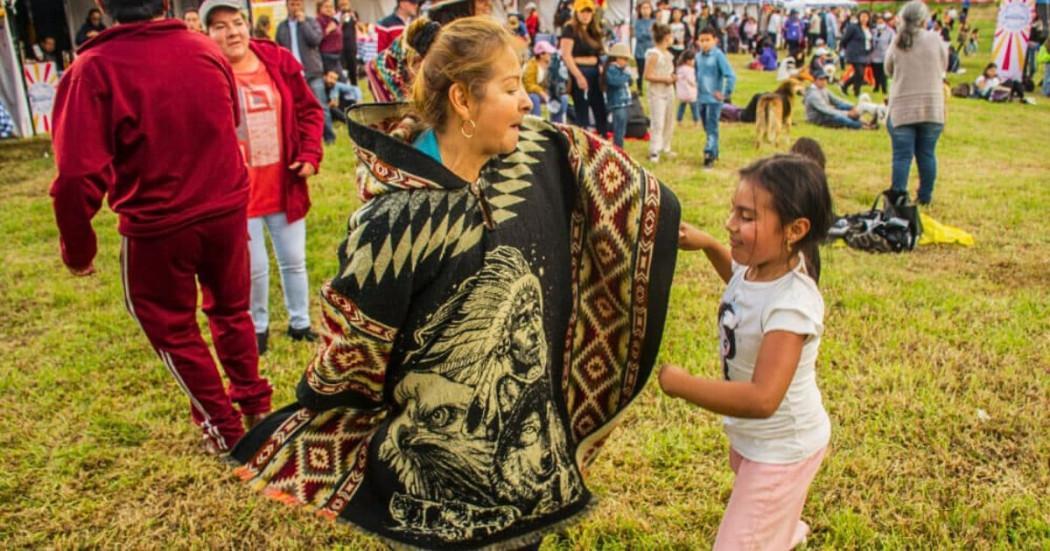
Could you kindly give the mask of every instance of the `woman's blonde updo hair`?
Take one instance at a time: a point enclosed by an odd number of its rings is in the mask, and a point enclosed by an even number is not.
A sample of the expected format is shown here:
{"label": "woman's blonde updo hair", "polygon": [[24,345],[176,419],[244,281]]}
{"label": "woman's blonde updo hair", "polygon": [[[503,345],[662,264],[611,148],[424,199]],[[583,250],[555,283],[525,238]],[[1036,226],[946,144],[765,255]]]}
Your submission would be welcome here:
{"label": "woman's blonde updo hair", "polygon": [[450,116],[449,91],[453,84],[458,83],[464,86],[472,97],[479,100],[484,98],[485,87],[495,72],[495,60],[509,48],[514,49],[518,44],[504,26],[487,17],[468,17],[456,20],[443,26],[427,51],[412,85],[412,108],[416,115],[433,128],[438,129],[444,128]]}

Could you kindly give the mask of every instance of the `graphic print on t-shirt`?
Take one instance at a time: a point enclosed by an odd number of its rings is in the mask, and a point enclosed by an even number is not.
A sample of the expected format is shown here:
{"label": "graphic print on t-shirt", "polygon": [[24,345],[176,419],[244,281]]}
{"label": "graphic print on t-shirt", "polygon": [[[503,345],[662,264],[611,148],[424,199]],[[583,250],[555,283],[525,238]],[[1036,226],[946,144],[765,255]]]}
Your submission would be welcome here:
{"label": "graphic print on t-shirt", "polygon": [[726,381],[730,380],[728,360],[735,358],[736,352],[736,347],[735,330],[739,323],[732,305],[727,302],[722,302],[719,307],[718,316],[720,344],[720,354],[722,358],[723,370],[723,374]]}
{"label": "graphic print on t-shirt", "polygon": [[268,166],[279,162],[281,157],[277,117],[278,107],[273,86],[262,86],[242,80],[239,85],[241,112],[241,123],[238,129],[238,137],[241,144],[245,161],[249,167],[259,167]]}

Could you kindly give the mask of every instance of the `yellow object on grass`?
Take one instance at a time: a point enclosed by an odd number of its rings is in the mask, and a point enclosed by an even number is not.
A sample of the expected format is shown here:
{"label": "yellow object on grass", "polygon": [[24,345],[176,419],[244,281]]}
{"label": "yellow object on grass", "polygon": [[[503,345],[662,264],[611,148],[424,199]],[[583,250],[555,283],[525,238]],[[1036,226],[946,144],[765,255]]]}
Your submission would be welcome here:
{"label": "yellow object on grass", "polygon": [[972,235],[961,229],[943,224],[937,221],[925,213],[919,213],[923,230],[918,243],[919,246],[934,244],[957,244],[969,247],[974,246],[975,241]]}

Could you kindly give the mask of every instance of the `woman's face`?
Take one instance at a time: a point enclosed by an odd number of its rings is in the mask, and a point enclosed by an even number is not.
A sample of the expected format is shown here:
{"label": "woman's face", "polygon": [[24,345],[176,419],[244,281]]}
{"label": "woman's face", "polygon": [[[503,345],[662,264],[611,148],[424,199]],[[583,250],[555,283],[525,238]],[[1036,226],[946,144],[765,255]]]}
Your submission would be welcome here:
{"label": "woman's face", "polygon": [[101,13],[96,11],[92,11],[90,15],[90,20],[91,24],[96,26],[100,24],[102,19]]}
{"label": "woman's face", "polygon": [[211,22],[208,28],[208,35],[219,47],[225,57],[232,63],[240,61],[247,54],[249,42],[249,26],[239,11],[227,9],[221,9],[212,11],[209,17]]}
{"label": "woman's face", "polygon": [[474,16],[487,16],[492,14],[493,10],[493,4],[492,0],[474,0]]}
{"label": "woman's face", "polygon": [[323,15],[330,17],[335,14],[335,7],[333,1],[327,1],[320,4],[319,8],[319,12]]}
{"label": "woman's face", "polygon": [[186,25],[190,30],[200,32],[202,31],[201,22],[198,13],[194,11],[190,11],[185,13],[184,17],[184,21]]}
{"label": "woman's face", "polygon": [[520,128],[524,115],[531,110],[531,102],[522,83],[522,74],[517,54],[509,46],[492,62],[495,68],[492,79],[486,84],[484,97],[472,109],[471,118],[477,125],[471,141],[483,156],[511,153],[516,147],[519,139]]}
{"label": "woman's face", "polygon": [[639,11],[642,18],[648,18],[652,16],[653,9],[651,4],[647,3],[644,3],[640,5]]}
{"label": "woman's face", "polygon": [[867,12],[861,12],[858,18],[859,22],[862,26],[866,26],[869,24],[870,16]]}
{"label": "woman's face", "polygon": [[579,22],[580,23],[585,26],[590,24],[593,19],[593,11],[589,9],[585,9],[577,13],[576,17]]}

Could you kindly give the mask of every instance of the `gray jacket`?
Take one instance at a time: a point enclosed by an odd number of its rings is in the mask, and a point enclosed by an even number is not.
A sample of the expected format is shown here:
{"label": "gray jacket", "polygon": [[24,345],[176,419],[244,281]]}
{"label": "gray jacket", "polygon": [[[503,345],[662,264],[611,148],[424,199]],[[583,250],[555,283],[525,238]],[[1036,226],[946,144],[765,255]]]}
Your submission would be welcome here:
{"label": "gray jacket", "polygon": [[826,88],[822,90],[815,85],[811,85],[805,94],[804,101],[806,120],[811,123],[822,125],[836,122],[836,117],[847,116],[847,112],[854,107],[849,103],[835,96]]}
{"label": "gray jacket", "polygon": [[897,34],[891,27],[887,26],[882,29],[874,28],[872,31],[873,36],[872,41],[872,51],[870,55],[870,63],[884,63],[885,57],[890,45]]}
{"label": "gray jacket", "polygon": [[[301,57],[300,61],[304,69],[304,76],[308,79],[323,77],[324,72],[319,47],[324,35],[320,26],[316,19],[311,17],[305,17],[303,22],[298,23],[297,35],[299,52]],[[288,19],[278,25],[276,33],[276,42],[283,47],[294,52],[291,45],[291,33]]]}

